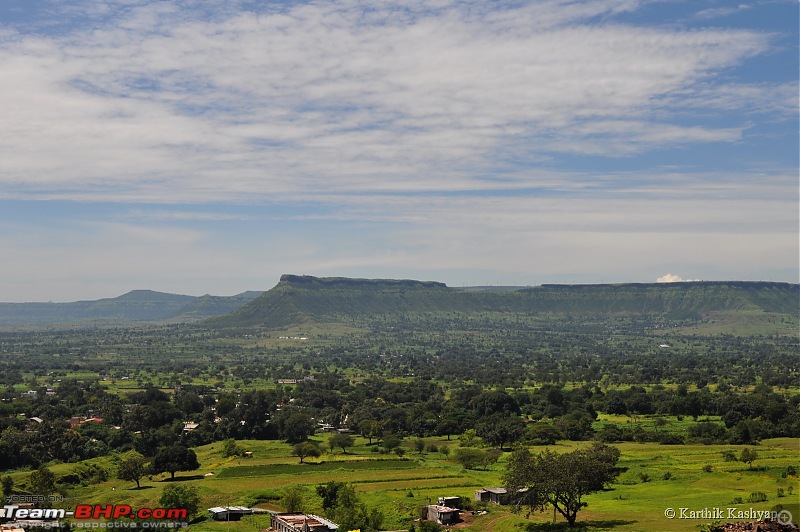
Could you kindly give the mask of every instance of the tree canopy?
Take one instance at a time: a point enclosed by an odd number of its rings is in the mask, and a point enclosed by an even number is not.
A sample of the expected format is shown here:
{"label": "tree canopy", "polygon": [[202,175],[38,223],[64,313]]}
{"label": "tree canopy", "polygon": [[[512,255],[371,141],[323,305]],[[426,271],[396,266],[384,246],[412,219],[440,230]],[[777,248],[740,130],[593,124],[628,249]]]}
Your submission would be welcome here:
{"label": "tree canopy", "polygon": [[529,505],[531,509],[544,510],[547,505],[552,505],[568,522],[570,526],[574,526],[578,511],[588,505],[582,500],[585,495],[601,490],[619,474],[615,467],[621,453],[617,448],[598,443],[587,449],[579,449],[573,452],[560,454],[547,450],[533,456],[527,448],[520,448],[512,453],[504,477],[504,482],[510,495],[517,505]]}
{"label": "tree canopy", "polygon": [[201,466],[194,451],[176,443],[175,445],[163,447],[156,453],[151,464],[152,471],[155,473],[169,472],[174,480],[175,471],[189,471],[197,469]]}
{"label": "tree canopy", "polygon": [[146,473],[145,459],[138,453],[132,451],[125,456],[119,464],[117,476],[120,480],[131,481],[136,483],[137,488],[140,488],[140,480]]}
{"label": "tree canopy", "polygon": [[336,447],[340,447],[345,455],[347,447],[352,447],[355,442],[353,437],[347,434],[336,433],[331,435],[328,441],[328,443],[332,451]]}
{"label": "tree canopy", "polygon": [[167,508],[186,509],[189,517],[196,515],[200,506],[200,498],[198,488],[193,486],[172,485],[165,488],[159,500],[160,507]]}

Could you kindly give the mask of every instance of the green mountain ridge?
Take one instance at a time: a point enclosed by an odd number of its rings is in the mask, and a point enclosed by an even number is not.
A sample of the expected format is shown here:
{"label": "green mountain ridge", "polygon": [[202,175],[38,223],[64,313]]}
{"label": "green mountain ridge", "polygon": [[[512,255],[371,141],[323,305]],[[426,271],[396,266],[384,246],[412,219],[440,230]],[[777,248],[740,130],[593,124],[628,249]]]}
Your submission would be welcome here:
{"label": "green mountain ridge", "polygon": [[228,313],[261,295],[263,292],[250,291],[232,296],[215,296],[207,295],[199,297],[146,290],[134,290],[117,297],[97,300],[60,303],[33,302],[29,303],[0,303],[0,327],[24,328],[35,327],[116,326],[122,326],[137,323],[171,323],[192,322]]}
{"label": "green mountain ridge", "polygon": [[280,329],[302,324],[323,323],[342,323],[388,315],[451,313],[505,313],[517,315],[566,315],[592,317],[647,316],[653,319],[674,320],[699,319],[712,313],[727,312],[772,313],[799,316],[800,285],[787,283],[734,281],[637,284],[591,284],[569,285],[548,284],[532,287],[449,287],[442,282],[401,279],[367,279],[286,275],[282,276],[276,286],[266,292],[246,292],[232,296],[191,296],[144,290],[135,290],[114,298],[66,303],[0,303],[0,328],[18,328],[96,326],[125,326],[134,324],[197,323],[216,328],[251,328]]}
{"label": "green mountain ridge", "polygon": [[558,285],[551,284],[524,288],[499,290],[449,287],[440,282],[381,279],[320,278],[308,276],[284,275],[275,287],[229,314],[205,321],[211,327],[259,327],[274,329],[310,323],[336,323],[358,318],[407,313],[463,312],[467,313],[490,312],[531,315],[540,314],[556,314],[599,317],[644,315],[663,320],[698,319],[709,313],[750,311],[797,315],[800,296],[800,285],[774,282],[694,282],[639,284]]}

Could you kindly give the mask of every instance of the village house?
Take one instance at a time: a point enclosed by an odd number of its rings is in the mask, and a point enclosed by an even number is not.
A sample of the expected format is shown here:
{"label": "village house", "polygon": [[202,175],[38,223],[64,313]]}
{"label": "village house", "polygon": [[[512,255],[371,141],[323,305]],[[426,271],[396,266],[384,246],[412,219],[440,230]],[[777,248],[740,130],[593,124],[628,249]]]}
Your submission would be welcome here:
{"label": "village house", "polygon": [[[475,490],[474,495],[474,500],[477,502],[487,502],[499,505],[504,505],[509,503],[509,498],[506,487],[492,487],[490,488],[484,488],[479,490]],[[527,487],[519,490],[519,494],[527,491]]]}
{"label": "village house", "polygon": [[440,505],[436,505],[427,505],[422,507],[420,517],[425,520],[431,521],[441,525],[448,525],[457,523],[459,521],[460,509]]}
{"label": "village house", "polygon": [[258,508],[252,508],[241,506],[229,506],[225,507],[217,507],[209,508],[208,512],[211,518],[216,521],[239,521],[244,515],[263,514],[269,511]]}

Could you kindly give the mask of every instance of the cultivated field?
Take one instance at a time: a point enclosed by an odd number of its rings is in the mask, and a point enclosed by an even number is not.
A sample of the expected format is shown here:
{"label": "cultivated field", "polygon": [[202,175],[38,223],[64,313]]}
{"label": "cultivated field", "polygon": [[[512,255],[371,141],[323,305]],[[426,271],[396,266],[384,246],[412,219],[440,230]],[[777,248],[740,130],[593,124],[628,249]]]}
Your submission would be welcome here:
{"label": "cultivated field", "polygon": [[[486,470],[467,470],[439,452],[418,453],[410,449],[402,456],[375,453],[361,438],[346,455],[339,451],[301,464],[291,454],[291,445],[273,441],[243,441],[238,444],[253,453],[249,458],[221,458],[222,442],[196,448],[201,467],[198,471],[178,473],[175,481],[199,487],[203,507],[246,504],[280,511],[280,500],[285,488],[296,485],[306,487],[306,511],[322,513],[321,500],[313,490],[318,485],[332,480],[353,483],[359,496],[370,507],[377,507],[386,515],[384,529],[405,529],[415,521],[418,506],[432,502],[441,496],[461,496],[467,511],[460,529],[494,531],[544,530],[552,528],[553,512],[527,514],[527,508],[515,513],[511,507],[473,503],[474,489],[500,485],[508,453]],[[701,511],[719,509],[726,518],[729,512],[784,509],[800,517],[798,477],[785,474],[788,467],[800,463],[800,440],[785,438],[767,440],[755,448],[759,457],[750,465],[739,461],[724,461],[723,451],[731,451],[738,457],[745,446],[723,445],[661,445],[653,443],[621,443],[620,476],[608,490],[584,498],[589,506],[578,514],[580,530],[694,530],[715,520]],[[132,483],[113,479],[101,484],[73,489],[67,494],[67,506],[81,503],[128,504],[134,507],[155,507],[164,487],[171,484],[166,474],[142,481],[142,489],[135,489]],[[267,517],[247,517],[239,522],[214,522],[201,519],[191,526],[197,530],[253,530],[267,526]],[[565,453],[591,442],[562,442],[549,448]],[[428,438],[425,442],[454,449],[459,442]],[[62,464],[51,467],[56,474],[67,474],[75,464]],[[107,457],[97,460],[112,468],[115,459]],[[16,480],[23,483],[27,473],[15,473]],[[750,502],[761,492],[767,501]],[[673,520],[665,516],[671,508],[677,513]],[[565,525],[558,515],[556,529]],[[533,447],[534,453],[545,447]]]}

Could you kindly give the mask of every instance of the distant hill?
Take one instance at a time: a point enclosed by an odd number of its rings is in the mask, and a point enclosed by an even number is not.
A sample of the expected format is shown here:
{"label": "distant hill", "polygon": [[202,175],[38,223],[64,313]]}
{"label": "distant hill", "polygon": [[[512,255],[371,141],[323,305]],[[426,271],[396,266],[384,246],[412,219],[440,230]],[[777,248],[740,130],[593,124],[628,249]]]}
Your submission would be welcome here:
{"label": "distant hill", "polygon": [[260,296],[264,292],[254,291],[248,291],[232,296],[215,296],[207,294],[196,298],[181,308],[177,314],[170,316],[173,321],[187,322],[200,320],[215,316],[227,314]]}
{"label": "distant hill", "polygon": [[443,306],[459,307],[465,294],[453,291],[443,283],[408,280],[332,278],[321,278],[309,276],[283,275],[276,286],[256,299],[227,315],[207,321],[209,325],[222,327],[261,326],[276,328],[314,321],[335,321],[342,317],[380,314],[388,312],[406,312],[439,311]]}
{"label": "distant hill", "polygon": [[520,291],[519,295],[527,299],[525,307],[531,310],[589,315],[635,314],[656,316],[668,319],[692,319],[712,312],[739,311],[756,311],[797,314],[800,307],[800,285],[785,283],[763,282],[679,282],[681,283],[570,285],[545,285]]}
{"label": "distant hill", "polygon": [[283,275],[275,287],[229,314],[206,321],[207,325],[219,327],[261,327],[272,329],[311,323],[338,322],[346,319],[406,313],[467,312],[506,312],[528,314],[558,314],[584,316],[644,315],[667,320],[698,318],[711,312],[752,311],[797,314],[800,288],[797,284],[767,282],[697,282],[646,284],[549,285],[526,288],[480,289],[451,288],[442,283],[407,280],[330,278],[289,275]]}
{"label": "distant hill", "polygon": [[309,276],[283,275],[277,285],[267,292],[246,292],[232,296],[189,296],[145,290],[135,290],[114,298],[66,303],[0,303],[0,329],[21,329],[42,327],[121,326],[136,324],[196,323],[222,328],[253,328],[280,329],[302,324],[351,322],[359,319],[406,314],[465,313],[509,313],[526,315],[617,316],[647,316],[654,319],[673,320],[697,319],[713,313],[774,313],[798,316],[800,304],[800,286],[796,284],[769,282],[693,282],[649,284],[545,285],[533,287],[486,287],[452,288],[441,282],[385,279],[322,278]]}
{"label": "distant hill", "polygon": [[191,322],[228,313],[261,295],[264,292],[246,292],[233,296],[216,296],[206,295],[200,297],[165,293],[148,290],[135,290],[117,297],[90,301],[83,301],[64,303],[0,303],[0,328],[99,326],[127,325],[135,323],[168,323]]}

